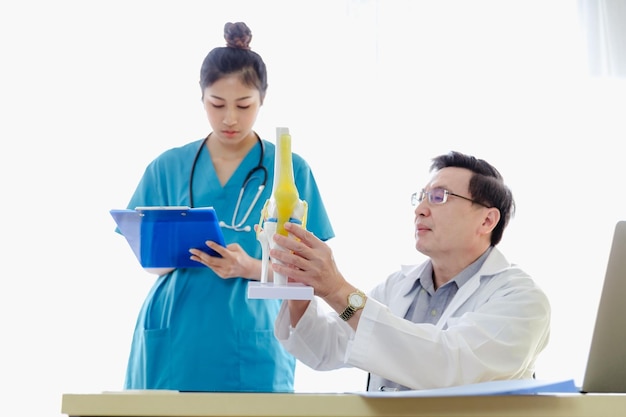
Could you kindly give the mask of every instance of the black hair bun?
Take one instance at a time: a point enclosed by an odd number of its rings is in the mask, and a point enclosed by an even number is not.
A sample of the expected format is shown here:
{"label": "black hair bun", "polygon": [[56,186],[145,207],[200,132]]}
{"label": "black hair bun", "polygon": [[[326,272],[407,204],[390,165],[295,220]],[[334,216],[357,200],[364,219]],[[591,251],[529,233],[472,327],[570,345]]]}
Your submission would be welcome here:
{"label": "black hair bun", "polygon": [[237,23],[227,22],[224,27],[224,38],[225,38],[227,47],[249,50],[250,48],[249,44],[250,44],[252,37],[251,31],[247,25],[243,22],[235,22]]}

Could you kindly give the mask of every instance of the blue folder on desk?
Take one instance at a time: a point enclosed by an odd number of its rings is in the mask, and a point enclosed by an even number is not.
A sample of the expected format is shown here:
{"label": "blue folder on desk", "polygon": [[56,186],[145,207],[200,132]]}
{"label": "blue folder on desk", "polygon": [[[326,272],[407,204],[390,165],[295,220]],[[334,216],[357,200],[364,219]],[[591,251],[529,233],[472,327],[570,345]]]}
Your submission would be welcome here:
{"label": "blue folder on desk", "polygon": [[194,208],[184,207],[139,207],[134,210],[128,209],[115,209],[109,211],[117,225],[119,230],[126,239],[143,268],[170,268],[203,267],[200,263],[190,259],[189,249],[198,248],[212,255],[220,256],[215,252],[207,247],[205,242],[210,239],[225,247],[224,239],[215,210],[211,207]]}

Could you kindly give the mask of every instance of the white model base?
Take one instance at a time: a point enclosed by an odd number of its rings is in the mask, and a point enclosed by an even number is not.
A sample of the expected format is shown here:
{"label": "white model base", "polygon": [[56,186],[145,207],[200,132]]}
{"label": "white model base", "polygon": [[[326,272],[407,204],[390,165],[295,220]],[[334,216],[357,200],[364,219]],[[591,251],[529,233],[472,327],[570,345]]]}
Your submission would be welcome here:
{"label": "white model base", "polygon": [[300,283],[288,283],[284,285],[280,285],[272,283],[249,282],[248,287],[248,299],[274,299],[297,300],[311,300],[314,296],[314,292],[313,288]]}

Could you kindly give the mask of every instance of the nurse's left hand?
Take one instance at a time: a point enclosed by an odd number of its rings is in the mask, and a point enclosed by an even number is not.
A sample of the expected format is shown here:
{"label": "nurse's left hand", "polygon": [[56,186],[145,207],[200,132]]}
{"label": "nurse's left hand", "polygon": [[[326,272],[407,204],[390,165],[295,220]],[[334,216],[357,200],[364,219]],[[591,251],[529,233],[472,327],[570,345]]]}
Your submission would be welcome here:
{"label": "nurse's left hand", "polygon": [[221,255],[221,257],[213,256],[207,253],[197,249],[190,249],[191,259],[200,263],[210,268],[221,278],[226,279],[239,277],[255,279],[254,278],[258,279],[259,261],[249,256],[238,243],[234,243],[230,244],[225,247],[211,241],[207,241],[207,246]]}

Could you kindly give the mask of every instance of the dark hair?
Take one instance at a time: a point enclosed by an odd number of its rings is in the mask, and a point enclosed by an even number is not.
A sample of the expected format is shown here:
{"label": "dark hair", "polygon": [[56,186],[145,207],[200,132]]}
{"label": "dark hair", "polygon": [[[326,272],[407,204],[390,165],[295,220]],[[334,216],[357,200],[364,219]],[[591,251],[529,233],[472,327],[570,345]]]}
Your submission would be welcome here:
{"label": "dark hair", "polygon": [[502,176],[497,169],[487,162],[480,159],[454,151],[452,151],[447,154],[441,155],[432,159],[431,172],[448,167],[456,167],[468,169],[473,172],[469,185],[469,191],[473,200],[484,205],[497,208],[500,212],[500,220],[492,232],[491,239],[491,245],[494,246],[498,244],[502,238],[503,232],[515,211],[515,204],[511,190],[505,184]]}
{"label": "dark hair", "polygon": [[224,37],[226,41],[226,46],[213,48],[204,59],[200,73],[200,85],[203,95],[206,88],[225,76],[232,74],[238,74],[245,85],[257,88],[260,94],[262,104],[268,87],[266,66],[260,55],[250,49],[249,45],[252,38],[252,33],[246,24],[242,22],[233,23],[229,22],[224,25]]}

